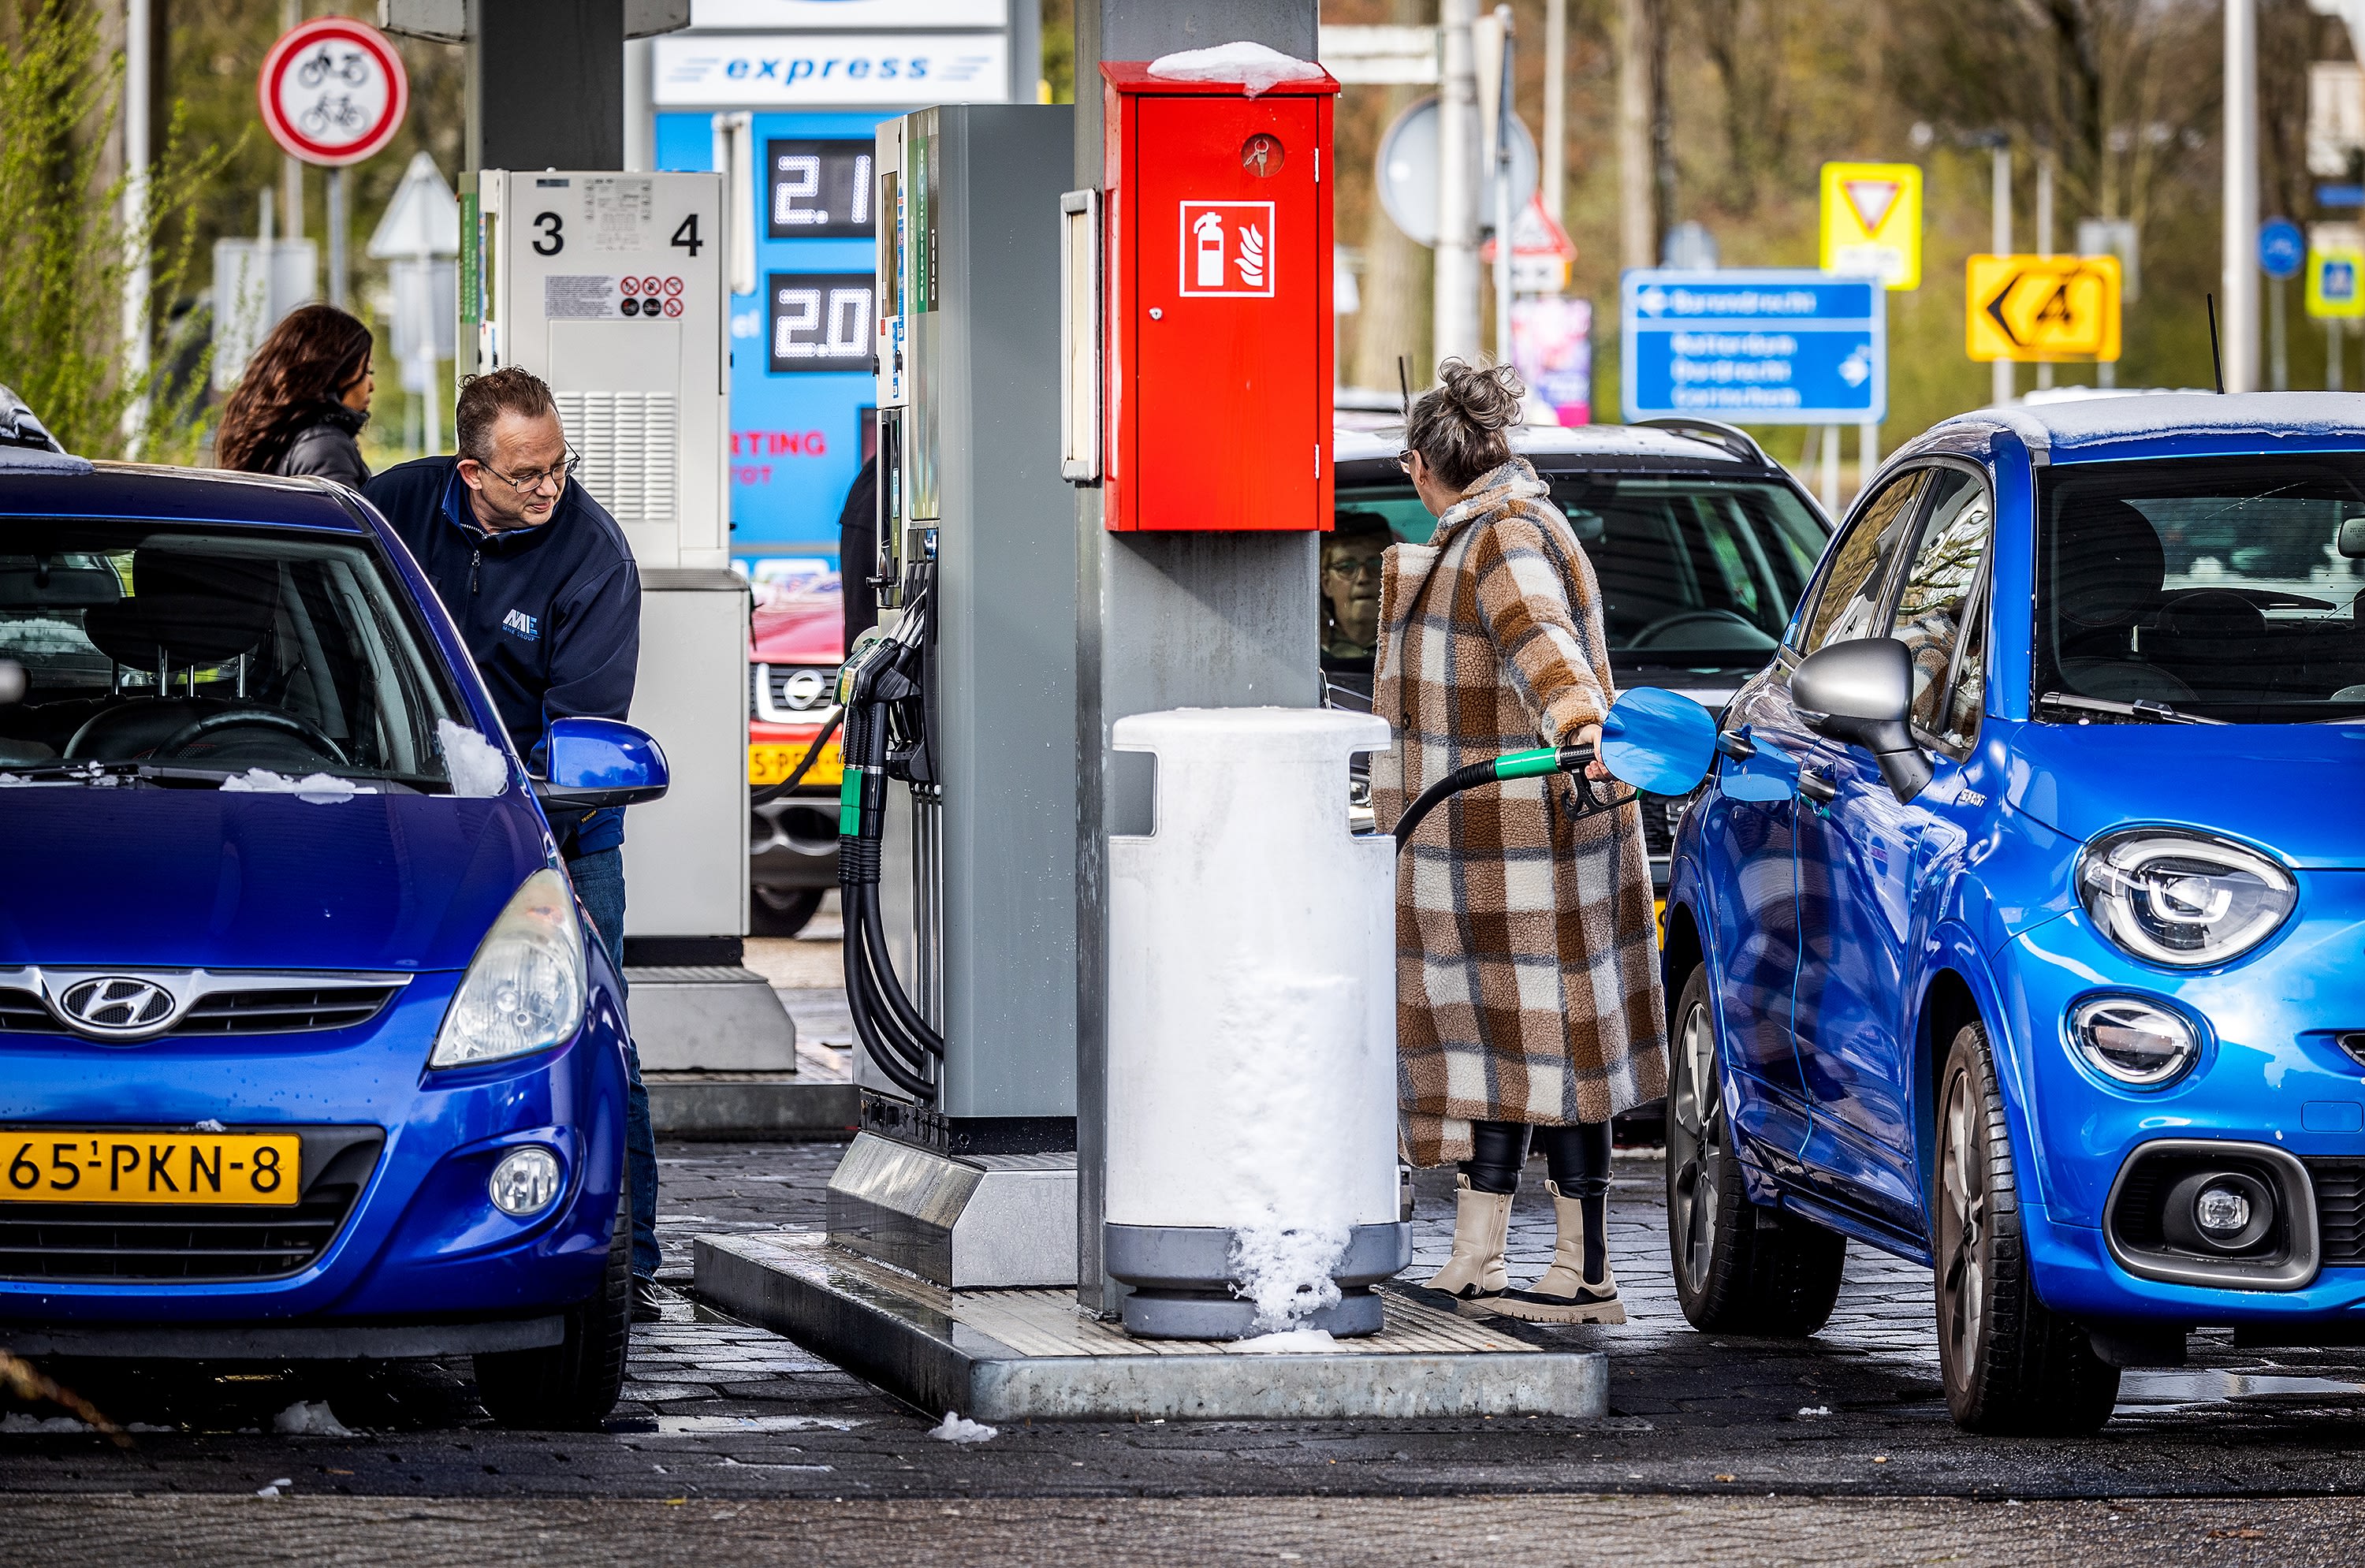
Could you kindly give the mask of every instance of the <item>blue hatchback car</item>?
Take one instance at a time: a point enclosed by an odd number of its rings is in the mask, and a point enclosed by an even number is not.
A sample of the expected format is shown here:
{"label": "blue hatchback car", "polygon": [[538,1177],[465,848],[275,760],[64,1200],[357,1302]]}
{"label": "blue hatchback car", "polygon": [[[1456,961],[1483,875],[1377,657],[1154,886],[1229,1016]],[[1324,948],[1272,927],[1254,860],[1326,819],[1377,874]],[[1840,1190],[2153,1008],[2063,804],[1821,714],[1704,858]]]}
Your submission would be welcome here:
{"label": "blue hatchback car", "polygon": [[610,721],[555,720],[542,780],[528,778],[432,589],[380,518],[333,485],[84,463],[54,453],[0,445],[0,1344],[29,1353],[271,1360],[474,1354],[482,1400],[504,1422],[561,1428],[596,1423],[615,1401],[628,1338],[625,1018],[620,978],[575,897],[538,801],[624,804],[663,792],[665,760],[645,734]]}
{"label": "blue hatchback car", "polygon": [[1687,1316],[1702,1329],[1811,1334],[1832,1311],[1847,1238],[1933,1266],[1945,1392],[1956,1422],[1978,1431],[2077,1431],[2107,1420],[2124,1366],[2180,1364],[2191,1329],[2228,1327],[2242,1344],[2355,1343],[2365,1330],[2365,398],[2300,394],[2123,398],[1978,412],[1938,425],[1889,460],[1829,547],[1777,655],[1721,718],[1719,763],[1685,816],[1674,853],[1664,950],[1673,1036],[1667,1188],[1673,1268]]}

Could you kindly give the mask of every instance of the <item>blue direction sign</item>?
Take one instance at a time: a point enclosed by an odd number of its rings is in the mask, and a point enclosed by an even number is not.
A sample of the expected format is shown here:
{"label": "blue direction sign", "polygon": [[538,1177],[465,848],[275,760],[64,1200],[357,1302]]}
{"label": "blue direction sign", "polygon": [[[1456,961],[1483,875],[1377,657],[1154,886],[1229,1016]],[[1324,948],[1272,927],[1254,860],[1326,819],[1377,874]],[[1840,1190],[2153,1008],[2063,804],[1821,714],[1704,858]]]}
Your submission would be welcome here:
{"label": "blue direction sign", "polygon": [[1756,424],[1871,423],[1886,417],[1886,295],[1878,279],[1841,275],[1808,269],[1687,271],[1630,270],[1621,279],[1622,393],[1627,419],[1697,415]]}
{"label": "blue direction sign", "polygon": [[2303,266],[2306,251],[2305,238],[2297,225],[2286,218],[2270,218],[2261,225],[2259,235],[2259,255],[2260,267],[2271,278],[2285,279],[2297,275]]}

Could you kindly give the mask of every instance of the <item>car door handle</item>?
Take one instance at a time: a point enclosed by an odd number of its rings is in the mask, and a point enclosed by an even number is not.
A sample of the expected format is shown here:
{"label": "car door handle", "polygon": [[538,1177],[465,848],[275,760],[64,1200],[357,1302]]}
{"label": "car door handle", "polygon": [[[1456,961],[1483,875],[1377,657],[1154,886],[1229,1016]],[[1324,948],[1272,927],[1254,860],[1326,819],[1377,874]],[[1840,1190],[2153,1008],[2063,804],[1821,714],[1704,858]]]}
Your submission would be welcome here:
{"label": "car door handle", "polygon": [[1819,803],[1832,801],[1839,790],[1828,774],[1819,770],[1801,767],[1798,779],[1799,793]]}

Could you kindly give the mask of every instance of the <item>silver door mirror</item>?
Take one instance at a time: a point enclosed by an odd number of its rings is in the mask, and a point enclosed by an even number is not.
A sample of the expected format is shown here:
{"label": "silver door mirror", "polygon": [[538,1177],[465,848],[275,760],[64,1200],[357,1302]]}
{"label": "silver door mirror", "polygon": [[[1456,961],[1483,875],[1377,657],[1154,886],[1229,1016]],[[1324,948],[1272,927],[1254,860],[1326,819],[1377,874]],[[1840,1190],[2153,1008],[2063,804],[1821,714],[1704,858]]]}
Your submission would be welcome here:
{"label": "silver door mirror", "polygon": [[1890,789],[1900,801],[1911,801],[1933,777],[1930,760],[1911,736],[1908,723],[1912,694],[1913,673],[1910,651],[1895,638],[1859,639],[1831,644],[1803,660],[1790,682],[1792,700],[1807,727],[1826,737],[1870,751]]}

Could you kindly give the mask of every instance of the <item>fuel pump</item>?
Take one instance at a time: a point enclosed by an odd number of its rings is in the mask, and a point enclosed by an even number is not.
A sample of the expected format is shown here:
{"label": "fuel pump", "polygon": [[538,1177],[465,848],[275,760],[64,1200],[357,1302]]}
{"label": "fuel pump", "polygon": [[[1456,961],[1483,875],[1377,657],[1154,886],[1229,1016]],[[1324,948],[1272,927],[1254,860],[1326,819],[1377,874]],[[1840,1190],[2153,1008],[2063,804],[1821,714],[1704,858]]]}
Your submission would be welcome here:
{"label": "fuel pump", "polygon": [[[633,551],[643,586],[641,653],[631,719],[660,739],[675,768],[675,787],[666,801],[631,811],[623,848],[630,895],[623,959],[632,972],[631,1020],[645,1071],[790,1075],[795,1070],[795,1030],[762,978],[739,966],[747,920],[746,670],[747,589],[730,567],[725,479],[727,243],[723,184],[715,174],[485,170],[463,176],[458,341],[461,375],[519,365],[550,385],[581,486],[614,516]],[[676,1086],[676,1100],[733,1092],[701,1081]]]}

